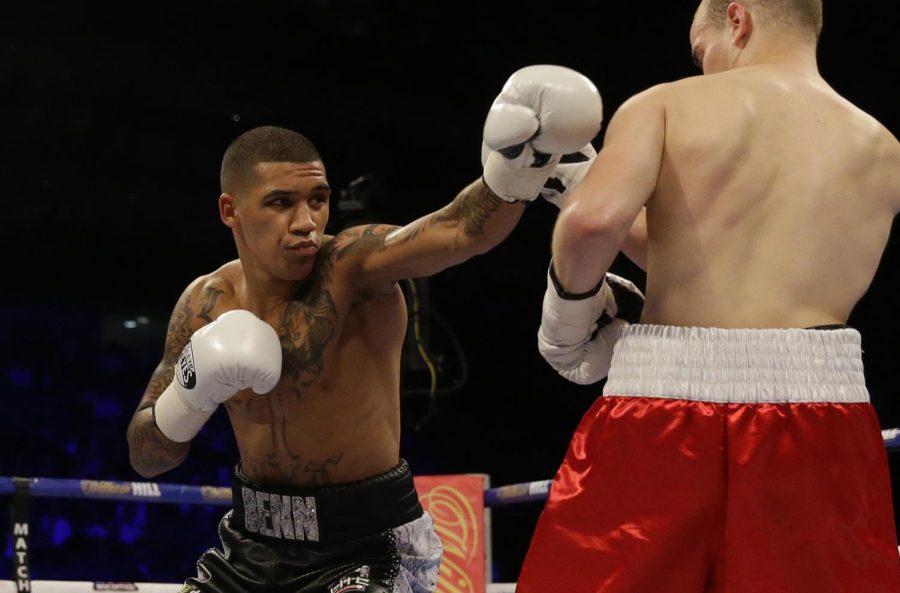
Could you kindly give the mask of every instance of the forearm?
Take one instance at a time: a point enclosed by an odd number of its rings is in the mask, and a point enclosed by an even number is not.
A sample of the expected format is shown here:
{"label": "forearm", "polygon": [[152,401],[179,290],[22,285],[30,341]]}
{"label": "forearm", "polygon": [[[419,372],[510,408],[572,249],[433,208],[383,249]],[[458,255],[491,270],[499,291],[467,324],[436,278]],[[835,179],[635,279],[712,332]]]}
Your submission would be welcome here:
{"label": "forearm", "polygon": [[147,406],[137,410],[132,419],[127,431],[127,437],[129,448],[129,456],[132,467],[142,476],[147,478],[156,476],[177,466],[186,458],[190,448],[190,442],[179,443],[171,441],[160,432],[153,419],[152,412],[152,406]]}
{"label": "forearm", "polygon": [[524,202],[509,203],[499,198],[479,179],[468,186],[442,211],[444,219],[454,223],[460,244],[469,257],[487,252],[505,239],[513,230],[522,216],[525,206]]}
{"label": "forearm", "polygon": [[520,219],[525,207],[522,203],[508,203],[496,197],[481,180],[477,180],[462,190],[451,203],[438,211],[390,233],[384,239],[384,251],[392,254],[387,272],[395,279],[430,275],[463,262],[476,255],[487,252],[507,237]]}

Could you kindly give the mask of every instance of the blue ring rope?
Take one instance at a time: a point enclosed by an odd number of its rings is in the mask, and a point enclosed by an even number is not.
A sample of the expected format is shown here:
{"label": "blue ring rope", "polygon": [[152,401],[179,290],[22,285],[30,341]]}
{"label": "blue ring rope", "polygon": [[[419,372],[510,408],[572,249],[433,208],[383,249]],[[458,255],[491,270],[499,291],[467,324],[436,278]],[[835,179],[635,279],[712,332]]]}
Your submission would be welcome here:
{"label": "blue ring rope", "polygon": [[[229,487],[184,485],[155,482],[138,482],[44,478],[29,478],[31,495],[35,497],[46,497],[113,500],[125,500],[164,503],[210,504],[226,506],[231,504],[231,491]],[[542,480],[498,487],[485,490],[484,501],[486,507],[493,507],[546,500],[550,490],[552,480]],[[892,450],[900,448],[900,427],[881,431],[887,449]],[[0,476],[0,496],[13,494],[15,490],[13,478]]]}

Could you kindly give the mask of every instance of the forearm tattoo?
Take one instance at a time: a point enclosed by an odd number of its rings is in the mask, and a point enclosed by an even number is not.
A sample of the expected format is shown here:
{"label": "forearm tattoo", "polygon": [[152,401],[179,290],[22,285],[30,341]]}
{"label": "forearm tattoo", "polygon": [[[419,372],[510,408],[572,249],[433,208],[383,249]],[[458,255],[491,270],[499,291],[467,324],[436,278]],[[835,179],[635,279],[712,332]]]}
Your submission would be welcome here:
{"label": "forearm tattoo", "polygon": [[466,188],[447,206],[436,212],[399,229],[391,230],[385,241],[391,244],[401,244],[412,240],[433,227],[442,226],[451,228],[456,227],[469,236],[480,236],[486,234],[486,225],[491,216],[505,203],[481,183],[475,183]]}
{"label": "forearm tattoo", "polygon": [[162,362],[151,377],[143,399],[128,428],[128,440],[132,464],[141,474],[148,475],[157,474],[172,468],[183,460],[189,449],[189,443],[173,443],[163,435],[156,426],[150,409],[174,377],[174,368],[182,350],[192,334],[191,323],[193,312],[190,306],[190,294],[186,291],[176,305],[167,332],[165,349]]}
{"label": "forearm tattoo", "polygon": [[439,224],[445,222],[459,222],[467,235],[485,235],[485,224],[504,202],[493,193],[482,183],[475,183],[466,188],[446,207],[434,214],[434,224]]}

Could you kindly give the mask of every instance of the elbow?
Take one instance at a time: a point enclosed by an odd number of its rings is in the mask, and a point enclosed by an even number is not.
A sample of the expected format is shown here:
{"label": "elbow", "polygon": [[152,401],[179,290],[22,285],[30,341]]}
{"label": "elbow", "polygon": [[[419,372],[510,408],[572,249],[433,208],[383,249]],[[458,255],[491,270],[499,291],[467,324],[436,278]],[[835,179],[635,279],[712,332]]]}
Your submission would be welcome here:
{"label": "elbow", "polygon": [[130,447],[129,456],[130,465],[137,474],[144,478],[152,478],[162,473],[158,468],[152,467],[146,463],[146,460],[142,459],[140,455],[138,455],[132,447]]}
{"label": "elbow", "polygon": [[[637,222],[646,199],[639,200],[639,194],[625,190],[611,189],[586,196],[575,195],[567,202],[560,213],[557,224],[563,226],[567,232],[576,238],[589,240],[615,237],[623,240]],[[642,218],[639,224],[646,234],[646,219]]]}
{"label": "elbow", "polygon": [[183,455],[173,459],[163,462],[142,456],[132,451],[129,456],[130,463],[135,472],[142,477],[147,479],[154,478],[179,465],[184,460],[185,456]]}
{"label": "elbow", "polygon": [[469,259],[475,256],[482,255],[492,250],[500,241],[495,242],[473,242],[466,250],[466,259]]}
{"label": "elbow", "polygon": [[453,255],[454,263],[456,264],[464,262],[476,256],[485,254],[499,244],[501,240],[491,240],[482,235],[473,235],[463,232],[459,232],[455,237],[450,250]]}
{"label": "elbow", "polygon": [[190,447],[184,443],[175,443],[176,446],[167,446],[154,439],[129,431],[127,440],[129,453],[129,462],[134,471],[144,478],[153,478],[181,464],[186,458]]}
{"label": "elbow", "polygon": [[560,215],[557,223],[558,231],[577,242],[587,242],[600,237],[605,237],[619,233],[624,224],[613,212],[574,207],[565,209]]}
{"label": "elbow", "polygon": [[159,471],[154,471],[148,468],[142,468],[139,464],[132,460],[132,467],[142,478],[149,479],[153,478],[163,473]]}

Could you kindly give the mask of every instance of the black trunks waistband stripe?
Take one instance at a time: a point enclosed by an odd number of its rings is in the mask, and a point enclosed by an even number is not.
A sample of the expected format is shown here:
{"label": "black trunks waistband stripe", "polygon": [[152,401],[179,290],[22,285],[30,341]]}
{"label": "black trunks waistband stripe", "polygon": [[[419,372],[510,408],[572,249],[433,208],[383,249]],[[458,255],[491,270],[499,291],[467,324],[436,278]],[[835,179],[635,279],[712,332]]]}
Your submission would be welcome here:
{"label": "black trunks waistband stripe", "polygon": [[298,487],[281,484],[268,484],[256,482],[244,475],[239,464],[234,470],[232,493],[234,509],[232,519],[235,528],[256,539],[297,544],[325,544],[352,540],[383,532],[419,518],[423,513],[408,464],[401,460],[400,464],[387,472],[356,482],[320,487]]}
{"label": "black trunks waistband stripe", "polygon": [[808,327],[805,329],[812,330],[834,330],[849,329],[851,326],[844,324],[831,324],[829,325],[823,325]]}

